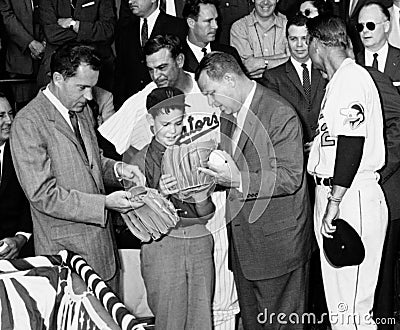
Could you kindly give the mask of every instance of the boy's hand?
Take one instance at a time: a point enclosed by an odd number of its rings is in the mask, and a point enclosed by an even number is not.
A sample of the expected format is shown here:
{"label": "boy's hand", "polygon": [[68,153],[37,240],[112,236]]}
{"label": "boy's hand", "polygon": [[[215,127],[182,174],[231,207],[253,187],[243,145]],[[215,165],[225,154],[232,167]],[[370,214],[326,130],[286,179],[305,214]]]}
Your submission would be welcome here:
{"label": "boy's hand", "polygon": [[163,197],[176,193],[180,190],[178,189],[177,188],[177,181],[175,177],[170,174],[163,174],[160,179],[159,186],[160,192]]}

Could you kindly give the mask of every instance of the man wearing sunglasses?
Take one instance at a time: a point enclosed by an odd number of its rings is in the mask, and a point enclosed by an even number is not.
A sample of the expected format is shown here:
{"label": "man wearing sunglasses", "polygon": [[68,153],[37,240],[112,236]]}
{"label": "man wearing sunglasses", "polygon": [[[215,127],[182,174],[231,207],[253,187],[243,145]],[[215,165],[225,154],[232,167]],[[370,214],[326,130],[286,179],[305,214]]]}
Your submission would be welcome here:
{"label": "man wearing sunglasses", "polygon": [[389,76],[400,93],[400,49],[394,47],[388,43],[388,35],[390,28],[390,14],[387,8],[380,3],[374,1],[363,6],[360,11],[358,20],[357,29],[360,35],[361,40],[364,46],[364,50],[357,54],[357,61],[362,65],[371,66],[384,73]]}

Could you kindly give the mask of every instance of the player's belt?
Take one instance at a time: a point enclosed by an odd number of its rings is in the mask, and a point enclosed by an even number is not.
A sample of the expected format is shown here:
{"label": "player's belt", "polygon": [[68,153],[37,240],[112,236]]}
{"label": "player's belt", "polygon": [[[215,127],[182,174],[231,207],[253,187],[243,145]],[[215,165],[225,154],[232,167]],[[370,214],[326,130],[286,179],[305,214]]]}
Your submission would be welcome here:
{"label": "player's belt", "polygon": [[317,186],[318,185],[329,186],[333,186],[333,178],[323,178],[316,176],[314,176],[314,178]]}

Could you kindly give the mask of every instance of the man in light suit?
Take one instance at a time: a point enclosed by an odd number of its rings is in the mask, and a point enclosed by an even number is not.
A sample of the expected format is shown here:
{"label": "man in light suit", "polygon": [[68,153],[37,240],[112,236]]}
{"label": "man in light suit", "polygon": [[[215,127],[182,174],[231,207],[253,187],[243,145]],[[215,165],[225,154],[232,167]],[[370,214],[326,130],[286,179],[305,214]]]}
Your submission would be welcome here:
{"label": "man in light suit", "polygon": [[218,28],[218,21],[217,2],[214,0],[187,0],[183,9],[183,15],[189,28],[186,40],[183,40],[183,53],[185,56],[184,70],[190,72],[195,72],[201,60],[206,53],[213,51],[221,51],[233,55],[240,62],[240,57],[236,49],[228,45],[226,45],[215,42]]}
{"label": "man in light suit", "polygon": [[117,176],[121,178],[130,178],[138,183],[144,184],[143,176],[137,167],[128,165],[103,157],[98,147],[94,130],[94,118],[86,103],[92,99],[92,89],[98,80],[100,61],[95,55],[93,48],[88,46],[66,46],[59,49],[52,57],[51,65],[52,75],[52,82],[43,90],[23,109],[17,114],[11,132],[11,149],[18,179],[31,205],[36,254],[55,254],[64,248],[80,254],[113,289],[117,290],[116,276],[118,264],[108,209],[125,212],[139,204],[131,203],[131,195],[124,191],[117,191],[105,196],[104,184],[118,186]]}
{"label": "man in light suit", "polygon": [[[115,105],[117,109],[131,96],[146,87],[151,80],[145,61],[145,56],[143,53],[143,47],[146,41],[160,35],[164,35],[169,34],[178,36],[182,41],[185,38],[187,29],[185,22],[181,19],[167,14],[158,8],[158,0],[122,0],[121,3],[115,43],[117,56],[116,73],[116,84],[114,90]],[[145,20],[147,23],[147,32],[144,26]],[[147,34],[147,40],[144,35]]]}
{"label": "man in light suit", "polygon": [[[324,93],[326,82],[322,77],[319,71],[312,67],[311,59],[308,54],[307,37],[307,28],[306,26],[307,18],[301,15],[296,15],[287,22],[286,29],[286,35],[291,56],[288,61],[281,65],[264,72],[263,78],[263,82],[266,87],[276,92],[289,102],[297,112],[302,122],[304,143],[308,143],[312,141],[316,130],[320,107]],[[310,94],[307,94],[304,78],[305,73],[309,76]]]}
{"label": "man in light suit", "polygon": [[196,73],[196,79],[201,90],[207,97],[210,104],[221,109],[221,148],[226,151],[227,164],[220,167],[209,164],[210,169],[201,170],[215,176],[217,183],[229,188],[227,198],[226,219],[230,224],[231,237],[230,241],[231,265],[237,287],[244,328],[253,330],[265,328],[274,329],[302,329],[304,325],[284,324],[268,317],[273,313],[296,313],[300,315],[305,311],[308,264],[312,249],[312,224],[309,200],[305,179],[301,124],[295,111],[288,102],[274,92],[248,79],[241,69],[237,61],[230,55],[219,52],[212,52],[203,58]]}
{"label": "man in light suit", "polygon": [[[36,77],[39,65],[39,60],[43,55],[46,43],[39,24],[39,18],[37,1],[25,0],[0,0],[0,9],[7,37],[6,42],[6,70],[11,78],[26,78],[36,81]],[[15,101],[18,103],[18,108],[30,101],[36,95],[37,91],[36,82],[20,83],[12,87]]]}
{"label": "man in light suit", "polygon": [[[393,83],[398,89],[400,92],[400,49],[394,47],[388,43],[388,33],[390,29],[390,14],[387,8],[380,3],[381,2],[370,2],[361,8],[358,20],[358,24],[361,40],[365,49],[357,54],[357,62],[361,65],[372,66],[389,76]],[[370,21],[374,26],[373,30],[371,30],[372,26],[368,27]]]}
{"label": "man in light suit", "polygon": [[0,94],[0,220],[0,259],[13,259],[17,257],[28,257],[34,255],[31,235],[32,231],[32,223],[28,200],[26,198],[17,178],[12,161],[9,140],[10,131],[14,116],[13,111],[8,101],[4,95]]}
{"label": "man in light suit", "polygon": [[57,48],[67,43],[75,42],[91,44],[96,50],[101,59],[102,63],[99,77],[98,86],[112,92],[115,61],[114,53],[111,47],[114,40],[114,33],[116,21],[116,12],[114,0],[40,0],[39,5],[40,23],[43,29],[47,44],[38,75],[38,82],[39,86],[43,86],[50,81],[49,73],[51,56]]}

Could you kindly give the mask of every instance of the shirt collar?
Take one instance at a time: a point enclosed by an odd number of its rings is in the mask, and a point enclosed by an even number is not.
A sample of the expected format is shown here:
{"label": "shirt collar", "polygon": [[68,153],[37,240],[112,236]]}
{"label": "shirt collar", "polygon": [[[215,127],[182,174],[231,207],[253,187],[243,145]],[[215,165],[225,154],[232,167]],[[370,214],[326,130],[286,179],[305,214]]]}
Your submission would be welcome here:
{"label": "shirt collar", "polygon": [[370,51],[369,49],[365,48],[365,53],[373,57],[373,54],[376,53],[378,54],[378,59],[381,58],[382,58],[386,59],[389,47],[389,45],[387,41],[378,51]]}
{"label": "shirt collar", "polygon": [[[301,63],[295,59],[291,56],[290,59],[292,63],[296,69],[297,71],[297,69],[301,70],[303,69],[302,66],[303,63]],[[304,63],[306,64],[309,71],[311,71],[311,69],[312,63],[310,58]]]}
{"label": "shirt collar", "polygon": [[[157,9],[147,17],[148,30],[149,38],[150,38],[151,33],[158,17],[160,13],[160,9],[159,8],[155,8]],[[140,27],[142,27],[144,19],[145,18],[140,18]]]}
{"label": "shirt collar", "polygon": [[[200,47],[194,44],[189,41],[188,37],[187,36],[186,40],[189,47],[192,51],[198,61],[199,63],[205,54],[202,52],[202,47]],[[211,52],[211,47],[209,42],[204,48],[206,48],[207,52],[207,53]]]}
{"label": "shirt collar", "polygon": [[69,113],[69,111],[54,94],[50,91],[49,86],[48,84],[47,86],[43,91],[43,93],[49,100],[60,113],[72,129],[72,126],[70,122],[68,111]]}

